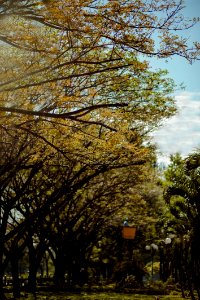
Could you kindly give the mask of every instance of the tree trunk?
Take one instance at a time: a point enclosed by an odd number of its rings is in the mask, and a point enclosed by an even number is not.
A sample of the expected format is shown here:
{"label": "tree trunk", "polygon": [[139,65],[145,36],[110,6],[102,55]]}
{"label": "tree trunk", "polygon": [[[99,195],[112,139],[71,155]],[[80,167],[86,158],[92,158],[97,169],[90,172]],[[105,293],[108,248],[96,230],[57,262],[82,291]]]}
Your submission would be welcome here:
{"label": "tree trunk", "polygon": [[36,279],[37,269],[37,264],[35,251],[34,246],[29,244],[29,269],[28,286],[28,291],[31,293],[35,294],[36,290],[37,283]]}
{"label": "tree trunk", "polygon": [[49,258],[46,252],[45,253],[45,265],[46,273],[46,277],[49,278]]}
{"label": "tree trunk", "polygon": [[20,298],[20,283],[19,274],[18,259],[18,255],[15,256],[15,252],[14,252],[11,258],[11,269],[13,280],[13,295],[14,299],[19,298]]}
{"label": "tree trunk", "polygon": [[6,233],[6,229],[8,216],[5,212],[3,217],[2,219],[1,202],[0,203],[0,298],[1,300],[5,300],[6,298],[5,294],[4,293],[4,270],[5,272],[3,265],[4,247],[4,238]]}
{"label": "tree trunk", "polygon": [[64,255],[62,250],[61,250],[56,253],[55,265],[54,282],[56,286],[63,286],[65,282],[65,274],[66,268]]}
{"label": "tree trunk", "polygon": [[5,297],[3,286],[4,286],[3,281],[3,275],[4,275],[2,271],[2,267],[0,270],[0,298],[1,300],[5,300],[6,299],[6,295]]}
{"label": "tree trunk", "polygon": [[27,245],[28,249],[29,261],[29,269],[28,286],[28,291],[33,294],[37,293],[36,292],[37,281],[36,280],[37,267],[38,265],[36,257],[36,251],[33,242],[33,235],[31,226],[30,225],[28,232]]}

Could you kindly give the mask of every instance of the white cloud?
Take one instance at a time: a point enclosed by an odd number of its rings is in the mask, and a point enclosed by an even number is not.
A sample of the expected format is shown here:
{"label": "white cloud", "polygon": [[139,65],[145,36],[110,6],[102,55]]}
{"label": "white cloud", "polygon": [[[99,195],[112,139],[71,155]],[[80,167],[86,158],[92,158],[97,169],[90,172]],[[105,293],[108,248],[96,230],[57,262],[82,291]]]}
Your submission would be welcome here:
{"label": "white cloud", "polygon": [[193,92],[183,92],[175,96],[179,112],[178,114],[165,122],[162,127],[153,134],[153,138],[162,154],[161,160],[168,161],[168,157],[173,153],[180,152],[184,157],[200,146],[200,92],[195,93]]}

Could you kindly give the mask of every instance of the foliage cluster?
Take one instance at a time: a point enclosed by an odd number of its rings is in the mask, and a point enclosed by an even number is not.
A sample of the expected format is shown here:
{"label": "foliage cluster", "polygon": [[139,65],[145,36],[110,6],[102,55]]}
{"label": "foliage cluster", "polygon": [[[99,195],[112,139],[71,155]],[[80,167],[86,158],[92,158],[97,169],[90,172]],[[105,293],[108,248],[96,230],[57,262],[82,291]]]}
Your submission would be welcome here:
{"label": "foliage cluster", "polygon": [[199,270],[199,264],[200,260],[199,253],[200,247],[199,230],[200,226],[199,219],[200,221],[199,206],[199,175],[200,161],[199,148],[196,151],[184,159],[178,154],[171,157],[171,163],[165,173],[166,177],[164,197],[168,206],[168,210],[166,212],[166,220],[165,224],[168,229],[173,235],[174,239],[171,251],[171,258],[167,263],[172,265],[168,270],[168,276],[171,275],[175,282],[180,284],[183,296],[185,296],[188,290],[192,300],[199,299],[200,295],[199,288],[200,277]]}

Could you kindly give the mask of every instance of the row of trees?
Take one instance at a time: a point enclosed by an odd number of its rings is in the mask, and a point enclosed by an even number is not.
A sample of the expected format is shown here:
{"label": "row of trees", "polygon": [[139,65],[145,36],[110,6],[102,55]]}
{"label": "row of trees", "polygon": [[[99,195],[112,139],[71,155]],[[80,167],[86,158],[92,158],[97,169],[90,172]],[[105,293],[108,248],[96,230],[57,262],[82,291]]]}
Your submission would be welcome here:
{"label": "row of trees", "polygon": [[[101,152],[92,141],[90,146],[83,141],[82,146],[75,143],[74,148],[70,149],[69,144],[72,138],[74,141],[74,134],[68,139],[67,154],[63,154],[36,138],[26,133],[12,130],[2,130],[1,165],[1,281],[9,262],[11,265],[15,296],[19,296],[19,277],[18,262],[28,248],[29,262],[29,289],[35,292],[36,284],[36,273],[46,252],[50,253],[55,265],[55,278],[57,284],[63,283],[65,273],[79,272],[82,268],[86,268],[93,246],[101,239],[104,232],[111,226],[120,226],[124,216],[129,211],[138,213],[134,221],[144,222],[144,218],[140,220],[139,209],[132,207],[141,203],[144,212],[145,202],[135,187],[148,178],[151,167],[151,156],[148,147],[145,147],[137,142],[137,153],[129,147],[110,151],[111,147],[102,148]],[[83,154],[87,148],[87,157]]]}
{"label": "row of trees", "polygon": [[1,69],[0,80],[0,153],[0,209],[1,213],[0,242],[0,298],[4,300],[3,285],[3,278],[8,262],[12,268],[14,297],[20,296],[18,262],[28,248],[29,264],[29,290],[36,291],[36,272],[40,263],[46,252],[51,255],[55,268],[55,276],[57,284],[62,283],[66,271],[74,279],[73,272],[85,268],[94,246],[111,225],[121,224],[123,216],[127,214],[134,215],[133,221],[143,225],[146,217],[152,220],[154,216],[152,209],[148,214],[148,199],[143,183],[152,177],[152,166],[155,159],[155,147],[151,144],[149,133],[158,126],[163,119],[172,116],[176,111],[173,95],[174,84],[163,70],[152,71],[149,64],[144,58],[151,56],[162,58],[179,55],[191,61],[198,58],[199,44],[195,42],[191,48],[177,32],[190,27],[192,23],[185,24],[181,14],[183,7],[183,1],[103,1],[69,1],[5,0],[0,2],[1,45],[0,52]]}

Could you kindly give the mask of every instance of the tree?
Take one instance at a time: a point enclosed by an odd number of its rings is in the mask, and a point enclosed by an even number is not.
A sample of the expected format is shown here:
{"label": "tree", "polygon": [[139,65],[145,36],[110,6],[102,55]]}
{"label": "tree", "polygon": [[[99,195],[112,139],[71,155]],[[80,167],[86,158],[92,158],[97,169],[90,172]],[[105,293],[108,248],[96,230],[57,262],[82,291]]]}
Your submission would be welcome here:
{"label": "tree", "polygon": [[[1,271],[0,278],[0,284],[1,286],[0,291],[2,299],[4,299],[2,288],[3,276],[9,258],[16,258],[11,262],[17,263],[19,258],[18,247],[19,240],[24,237],[24,231],[23,224],[20,224],[20,215],[17,209],[21,200],[24,199],[25,192],[32,179],[37,173],[41,166],[41,162],[33,163],[34,157],[36,153],[33,147],[34,141],[25,133],[19,137],[18,132],[11,130],[5,130],[1,130],[1,147],[0,170],[0,180],[1,184],[0,197],[0,234],[1,238],[0,241],[1,245],[0,256]],[[17,284],[18,278],[15,277],[14,295],[17,297],[19,294],[19,290]],[[17,274],[16,267],[13,269],[13,273]],[[10,253],[14,254],[10,257]],[[14,264],[12,264],[13,268]]]}
{"label": "tree", "polygon": [[174,181],[167,188],[165,194],[165,198],[169,205],[171,214],[176,221],[177,225],[175,228],[181,242],[182,252],[181,261],[178,267],[181,268],[182,275],[179,280],[182,281],[183,288],[190,289],[191,299],[196,299],[193,289],[196,289],[199,298],[200,297],[199,284],[200,277],[199,270],[199,252],[200,246],[199,233],[200,225],[199,221],[200,217],[199,194],[199,152],[198,150],[194,153],[189,155],[185,160],[181,159],[180,155],[173,158],[172,162],[167,173],[167,178]]}

